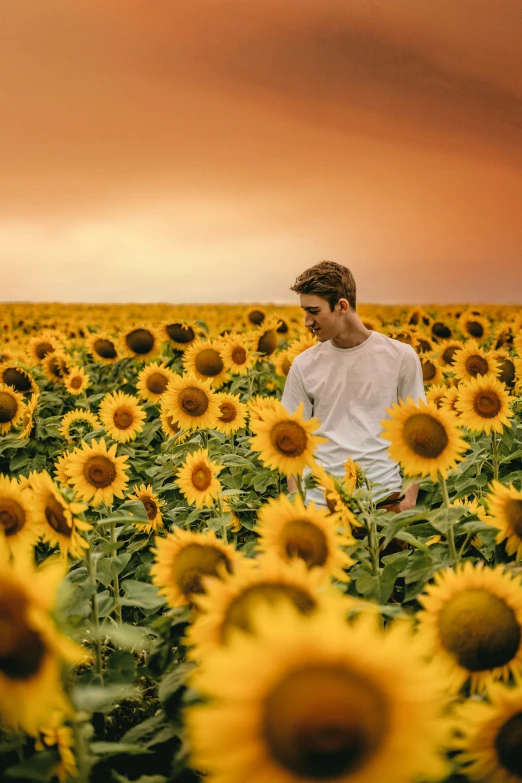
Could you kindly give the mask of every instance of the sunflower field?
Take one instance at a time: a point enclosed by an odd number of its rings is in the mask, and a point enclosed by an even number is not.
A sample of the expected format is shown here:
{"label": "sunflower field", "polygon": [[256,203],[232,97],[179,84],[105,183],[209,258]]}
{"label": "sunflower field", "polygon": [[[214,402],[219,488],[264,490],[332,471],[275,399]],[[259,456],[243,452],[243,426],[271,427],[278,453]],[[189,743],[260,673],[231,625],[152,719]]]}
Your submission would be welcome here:
{"label": "sunflower field", "polygon": [[[422,365],[427,402],[405,400],[388,410],[381,435],[407,482],[421,483],[416,508],[396,513],[377,506],[371,481],[347,453],[344,476],[331,476],[314,458],[322,423],[285,410],[280,400],[293,359],[316,344],[298,307],[4,304],[0,324],[0,773],[1,781],[66,781],[257,783],[424,783],[428,781],[522,782],[522,309],[490,306],[359,307],[364,325],[414,347]],[[306,502],[312,486],[323,492],[324,504]],[[288,492],[288,477],[296,477],[297,492]]]}

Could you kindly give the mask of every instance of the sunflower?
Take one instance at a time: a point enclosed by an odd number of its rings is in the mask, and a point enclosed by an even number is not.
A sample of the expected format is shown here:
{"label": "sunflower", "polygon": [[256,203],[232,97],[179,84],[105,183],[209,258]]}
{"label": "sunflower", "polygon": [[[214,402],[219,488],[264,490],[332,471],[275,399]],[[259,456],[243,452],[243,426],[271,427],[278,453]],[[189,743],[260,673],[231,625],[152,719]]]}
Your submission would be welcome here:
{"label": "sunflower", "polygon": [[112,504],[114,497],[123,498],[128,480],[126,473],[129,467],[124,464],[128,459],[128,455],[116,456],[117,444],[113,444],[108,451],[103,437],[99,442],[92,440],[90,444],[83,442],[81,448],[77,448],[68,456],[65,472],[79,497],[95,507],[103,501],[108,506]]}
{"label": "sunflower", "polygon": [[69,466],[70,454],[68,451],[62,455],[57,458],[55,465],[56,480],[61,484],[67,487],[72,487],[71,478],[67,475],[66,470]]}
{"label": "sunflower", "polygon": [[80,409],[73,409],[63,416],[61,420],[61,425],[59,431],[63,438],[70,440],[77,438],[82,438],[86,434],[101,429],[102,425],[97,416],[88,410]]}
{"label": "sunflower", "polygon": [[30,477],[30,484],[33,494],[35,509],[41,528],[42,538],[52,546],[59,546],[61,555],[65,558],[69,555],[74,558],[81,559],[89,544],[78,531],[86,532],[93,527],[76,516],[86,510],[87,506],[77,502],[69,502],[59,490],[47,472],[47,471],[38,474],[32,473]]}
{"label": "sunflower", "polygon": [[115,441],[125,443],[136,439],[138,433],[143,431],[143,424],[146,418],[146,414],[136,397],[118,391],[106,394],[100,404],[98,415],[108,435]]}
{"label": "sunflower", "polygon": [[90,384],[90,376],[85,371],[83,367],[72,367],[69,373],[64,380],[65,389],[71,394],[77,396],[83,393]]}
{"label": "sunflower", "polygon": [[216,420],[215,429],[229,435],[235,433],[246,425],[247,410],[245,405],[241,402],[238,396],[230,393],[216,393],[218,405],[221,414]]}
{"label": "sunflower", "polygon": [[266,556],[258,560],[246,559],[239,562],[232,575],[225,575],[220,579],[209,577],[204,578],[205,593],[194,599],[199,613],[188,630],[186,643],[196,648],[190,652],[190,657],[203,660],[212,652],[229,641],[231,631],[238,628],[245,632],[253,633],[252,619],[256,616],[258,607],[262,604],[273,605],[282,600],[290,601],[303,615],[324,608],[325,595],[339,596],[338,591],[328,587],[327,574],[319,569],[308,570],[304,562],[298,559],[288,563],[275,556]]}
{"label": "sunflower", "polygon": [[103,332],[99,332],[90,335],[87,341],[87,347],[88,353],[92,356],[95,361],[108,365],[114,364],[120,357],[116,339],[109,334]]}
{"label": "sunflower", "polygon": [[396,404],[386,411],[390,417],[381,422],[384,430],[380,436],[391,443],[388,450],[392,459],[400,463],[405,473],[410,476],[429,476],[434,482],[439,474],[446,478],[449,470],[456,467],[458,461],[463,459],[462,453],[468,449],[468,445],[460,436],[456,418],[454,414],[421,401],[416,406],[409,396],[407,401]]}
{"label": "sunflower", "polygon": [[151,549],[155,559],[150,571],[151,578],[159,593],[165,597],[169,606],[174,608],[192,603],[195,596],[204,592],[203,577],[212,576],[220,577],[226,573],[232,573],[235,566],[241,557],[230,545],[222,543],[213,532],[195,533],[175,527],[172,533],[168,533],[165,538],[155,537],[155,548]]}
{"label": "sunflower", "polygon": [[313,475],[317,485],[322,489],[326,505],[331,514],[337,514],[340,520],[341,526],[348,534],[351,534],[352,527],[359,527],[362,525],[347,505],[347,498],[348,492],[344,490],[339,481],[333,476],[325,471],[321,465],[315,464],[313,471]]}
{"label": "sunflower", "polygon": [[221,343],[220,352],[225,368],[233,374],[245,375],[253,365],[256,357],[252,356],[250,341],[245,335],[231,335]]}
{"label": "sunflower", "polygon": [[223,467],[215,462],[209,460],[208,449],[200,449],[191,454],[187,455],[184,465],[178,470],[175,482],[189,503],[194,504],[198,508],[209,507],[222,490],[221,484],[216,477]]}
{"label": "sunflower", "polygon": [[42,369],[47,378],[52,382],[59,383],[63,383],[65,378],[69,373],[71,368],[70,365],[69,358],[63,351],[55,351],[46,355],[42,362]]}
{"label": "sunflower", "polygon": [[428,353],[433,353],[435,349],[433,342],[425,335],[422,333],[416,334],[416,338],[413,345],[413,346],[417,353],[421,354]]}
{"label": "sunflower", "polygon": [[176,437],[178,443],[182,443],[188,438],[190,433],[183,430],[173,416],[168,413],[164,406],[162,401],[160,404],[160,418],[162,430],[167,437],[167,438]]}
{"label": "sunflower", "polygon": [[498,377],[499,381],[505,384],[508,388],[512,389],[516,383],[517,370],[515,361],[506,350],[501,349],[493,351],[493,357],[497,360],[499,367],[499,373]]}
{"label": "sunflower", "polygon": [[449,389],[443,384],[438,385],[432,385],[426,393],[426,402],[434,404],[437,408],[441,408],[443,399]]}
{"label": "sunflower", "polygon": [[152,403],[156,403],[160,401],[163,394],[166,390],[169,382],[175,378],[176,374],[161,363],[156,362],[145,367],[139,374],[136,386],[139,396]]}
{"label": "sunflower", "polygon": [[345,622],[341,605],[329,611],[304,615],[287,601],[275,607],[260,606],[254,621],[254,635],[236,630],[231,644],[214,652],[195,673],[192,683],[208,700],[186,709],[186,722],[193,767],[205,771],[212,782],[239,781],[282,783],[308,783],[313,780],[340,783],[373,783],[380,780],[408,783],[413,780],[439,778],[446,769],[440,754],[447,732],[446,722],[440,719],[444,701],[439,682],[422,661],[407,623],[393,625],[385,632],[378,630],[375,618],[363,614],[352,625]]}
{"label": "sunflower", "polygon": [[38,386],[30,373],[22,367],[12,363],[5,363],[0,366],[0,384],[6,384],[23,395],[39,391]]}
{"label": "sunflower", "polygon": [[262,327],[248,334],[254,347],[255,352],[261,353],[264,357],[272,355],[277,350],[279,342],[279,337],[277,332],[278,322],[277,318],[270,317],[264,321]]}
{"label": "sunflower", "polygon": [[53,606],[58,585],[65,573],[57,564],[45,564],[36,571],[19,558],[9,564],[4,547],[0,540],[0,616],[2,620],[2,632],[0,636],[0,722],[9,727],[37,736],[40,728],[55,710],[69,712],[70,708],[61,685],[61,667],[64,660],[74,664],[85,663],[89,657],[82,648],[57,632],[50,615]]}
{"label": "sunflower", "polygon": [[522,717],[522,688],[508,688],[497,683],[488,688],[488,701],[468,700],[456,708],[457,726],[458,736],[453,740],[452,749],[459,751],[455,760],[462,766],[461,770],[469,781],[480,781],[484,783],[517,783],[522,781],[521,745]]}
{"label": "sunflower", "polygon": [[299,339],[291,342],[287,350],[287,358],[291,365],[296,357],[313,346],[319,344],[319,340],[312,334],[308,332],[301,335]]}
{"label": "sunflower", "polygon": [[123,332],[121,336],[121,343],[123,351],[126,355],[142,361],[148,361],[156,357],[161,351],[161,342],[160,337],[156,329],[148,325],[141,324],[132,327]]}
{"label": "sunflower", "polygon": [[340,516],[328,514],[328,510],[318,507],[312,502],[305,506],[299,495],[292,501],[282,493],[278,499],[273,498],[258,510],[256,532],[260,535],[257,544],[260,553],[272,553],[283,560],[290,561],[296,558],[303,560],[309,568],[317,567],[340,581],[348,581],[346,570],[353,562],[341,548],[354,543],[353,538],[339,532]]}
{"label": "sunflower", "polygon": [[128,499],[137,500],[141,501],[143,505],[148,518],[148,523],[138,522],[133,522],[133,525],[142,532],[149,533],[153,530],[156,532],[164,526],[162,515],[160,509],[164,504],[153,491],[152,486],[143,484],[138,488],[134,487],[135,493],[128,495]]}
{"label": "sunflower", "polygon": [[422,356],[420,359],[422,370],[424,385],[435,385],[440,384],[443,380],[443,376],[442,371],[436,360],[431,356]]}
{"label": "sunflower", "polygon": [[484,317],[467,311],[460,316],[459,323],[460,330],[465,336],[482,342],[486,340],[489,332],[489,323]]}
{"label": "sunflower", "polygon": [[167,322],[162,328],[166,339],[175,349],[185,351],[197,338],[197,334],[194,328],[189,324],[182,321]]}
{"label": "sunflower", "polygon": [[35,750],[42,751],[48,748],[52,748],[56,750],[59,756],[59,761],[51,772],[53,776],[57,777],[60,783],[64,783],[72,778],[75,779],[78,777],[78,770],[73,750],[75,746],[75,740],[72,728],[64,724],[64,715],[57,711],[44,724],[39,730],[39,738],[35,744]]}
{"label": "sunflower", "polygon": [[348,493],[352,493],[363,485],[365,478],[364,472],[358,463],[357,463],[349,456],[344,463],[342,463],[345,470],[343,481],[344,487]]}
{"label": "sunflower", "polygon": [[27,355],[30,363],[41,364],[43,360],[48,354],[58,350],[62,347],[62,341],[61,336],[53,332],[44,330],[29,340],[27,347]]}
{"label": "sunflower", "polygon": [[464,342],[457,340],[449,339],[439,343],[437,347],[437,354],[442,365],[449,369],[454,363],[456,353],[464,348]]}
{"label": "sunflower", "polygon": [[459,386],[452,386],[447,388],[445,393],[440,402],[440,409],[442,410],[451,412],[459,418],[460,418],[460,411],[456,408],[456,404],[459,398],[459,391],[460,383]]}
{"label": "sunflower", "polygon": [[22,395],[10,386],[4,383],[0,383],[0,434],[6,435],[12,427],[16,427],[23,418],[25,407]]}
{"label": "sunflower", "polygon": [[39,400],[39,394],[34,393],[29,401],[24,406],[21,424],[22,429],[19,435],[19,439],[25,439],[30,438],[34,424],[34,416]]}
{"label": "sunflower", "polygon": [[488,434],[492,432],[502,433],[505,425],[509,424],[509,418],[514,415],[509,406],[515,398],[510,396],[504,384],[499,381],[494,375],[482,375],[459,386],[458,398],[455,404],[456,408],[461,412],[461,423],[470,430],[476,432],[484,432]]}
{"label": "sunflower", "polygon": [[221,351],[221,344],[215,341],[199,339],[185,351],[183,358],[183,365],[185,373],[193,372],[200,381],[210,380],[213,388],[216,389],[220,388],[228,378],[228,373],[224,363]]}
{"label": "sunflower", "polygon": [[468,561],[463,565],[437,572],[435,576],[435,584],[428,585],[424,594],[418,598],[423,608],[418,617],[420,623],[419,632],[432,652],[447,669],[452,689],[456,692],[469,680],[472,690],[479,690],[493,681],[501,678],[506,680],[511,674],[518,676],[522,674],[522,588],[520,578],[506,573],[501,565],[494,568],[484,567],[482,562],[475,565]]}
{"label": "sunflower", "polygon": [[280,376],[285,378],[287,377],[291,367],[291,362],[288,357],[288,349],[276,353],[278,354],[274,358],[274,367],[276,374]]}
{"label": "sunflower", "polygon": [[29,551],[37,541],[41,532],[35,510],[33,494],[30,489],[22,490],[17,479],[0,474],[0,533],[4,540],[8,551],[14,555],[22,551]]}
{"label": "sunflower", "polygon": [[190,372],[182,376],[178,376],[170,382],[162,399],[162,407],[181,428],[188,430],[199,428],[213,428],[220,413],[218,404],[212,389],[210,380],[203,381],[199,380],[194,373]]}
{"label": "sunflower", "polygon": [[314,418],[303,420],[303,403],[300,403],[295,413],[289,414],[279,402],[274,413],[267,412],[264,419],[260,421],[250,420],[250,426],[255,435],[250,441],[252,450],[259,453],[262,464],[286,475],[300,475],[307,464],[311,469],[314,464],[313,453],[317,445],[327,442],[327,439],[312,434],[320,425],[319,421]]}
{"label": "sunflower", "polygon": [[492,374],[497,375],[499,371],[498,362],[491,353],[487,353],[473,340],[469,340],[463,348],[455,353],[453,366],[452,368],[458,378],[465,381],[468,381],[480,375]]}
{"label": "sunflower", "polygon": [[506,552],[510,556],[515,554],[518,561],[522,558],[522,493],[511,484],[507,487],[495,479],[491,484],[491,491],[486,497],[489,513],[488,524],[499,530],[496,539],[498,544],[505,540]]}
{"label": "sunflower", "polygon": [[259,327],[265,320],[266,316],[266,312],[262,307],[258,306],[250,307],[247,311],[245,315],[245,319],[246,323],[250,326]]}
{"label": "sunflower", "polygon": [[264,421],[269,413],[275,413],[281,410],[279,401],[273,397],[264,397],[260,395],[251,398],[247,404],[247,409],[251,424],[260,421]]}

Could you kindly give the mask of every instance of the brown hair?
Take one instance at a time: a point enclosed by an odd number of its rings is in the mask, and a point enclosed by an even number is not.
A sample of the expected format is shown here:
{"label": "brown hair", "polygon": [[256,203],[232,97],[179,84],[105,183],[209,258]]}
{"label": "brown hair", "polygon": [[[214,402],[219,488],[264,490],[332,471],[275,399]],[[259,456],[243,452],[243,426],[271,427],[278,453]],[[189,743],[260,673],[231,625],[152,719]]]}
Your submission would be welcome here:
{"label": "brown hair", "polygon": [[336,304],[342,298],[346,298],[352,309],[356,310],[356,285],[351,272],[348,268],[337,263],[325,260],[307,269],[298,276],[294,284],[290,289],[299,294],[314,294],[328,300],[331,312]]}

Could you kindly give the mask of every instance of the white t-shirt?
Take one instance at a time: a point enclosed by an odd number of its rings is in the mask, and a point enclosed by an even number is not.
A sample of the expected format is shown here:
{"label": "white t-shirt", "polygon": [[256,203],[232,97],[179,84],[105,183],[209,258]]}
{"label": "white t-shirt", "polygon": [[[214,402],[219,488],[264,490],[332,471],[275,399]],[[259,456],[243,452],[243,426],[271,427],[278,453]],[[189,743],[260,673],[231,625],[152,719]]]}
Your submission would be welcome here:
{"label": "white t-shirt", "polygon": [[[374,489],[377,498],[401,490],[402,483],[399,465],[388,456],[389,442],[379,436],[383,429],[380,421],[388,417],[386,410],[401,399],[405,401],[410,396],[414,402],[426,399],[420,360],[412,347],[373,330],[364,342],[352,348],[337,348],[329,341],[315,345],[297,356],[293,362],[287,378],[282,399],[285,409],[292,414],[303,401],[305,419],[316,417],[322,425],[313,433],[328,438],[327,442],[316,447],[315,458],[328,472],[340,477],[344,475],[343,463],[349,456],[362,467],[370,480],[382,486]],[[320,488],[307,492],[307,498],[324,506],[324,497]],[[311,473],[307,467],[305,475]]]}

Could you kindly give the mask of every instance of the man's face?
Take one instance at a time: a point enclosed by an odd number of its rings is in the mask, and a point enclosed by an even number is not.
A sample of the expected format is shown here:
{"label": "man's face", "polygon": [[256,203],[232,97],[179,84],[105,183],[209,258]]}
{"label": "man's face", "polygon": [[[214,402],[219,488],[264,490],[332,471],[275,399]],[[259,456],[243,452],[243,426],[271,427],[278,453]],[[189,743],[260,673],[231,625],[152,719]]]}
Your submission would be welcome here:
{"label": "man's face", "polygon": [[315,294],[300,294],[300,303],[302,308],[305,312],[305,327],[309,329],[317,338],[321,343],[336,337],[342,327],[342,307],[341,303],[347,300],[342,300],[336,304],[333,311],[330,310],[329,301]]}

